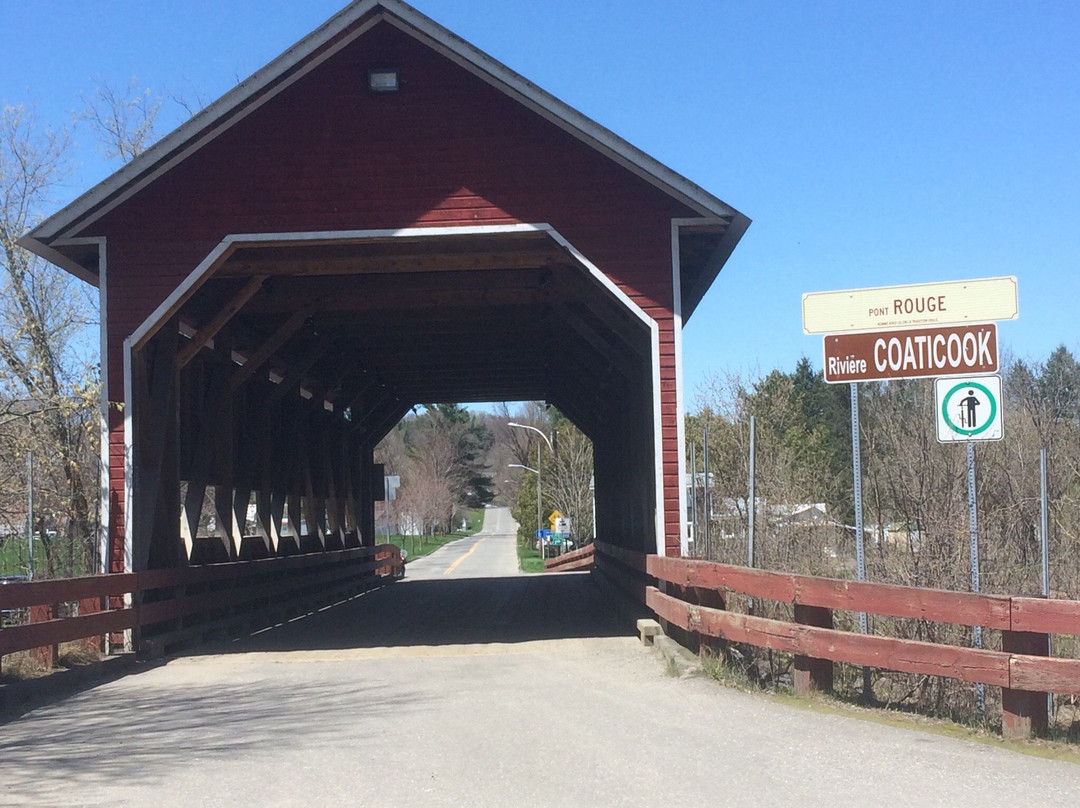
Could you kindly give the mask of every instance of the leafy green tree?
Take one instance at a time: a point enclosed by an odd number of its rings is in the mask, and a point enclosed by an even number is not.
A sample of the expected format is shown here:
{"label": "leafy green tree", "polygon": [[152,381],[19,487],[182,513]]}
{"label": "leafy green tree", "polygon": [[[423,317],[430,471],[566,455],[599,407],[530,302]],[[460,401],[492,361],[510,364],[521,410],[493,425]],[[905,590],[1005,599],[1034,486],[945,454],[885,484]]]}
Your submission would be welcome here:
{"label": "leafy green tree", "polygon": [[1052,418],[1075,422],[1080,420],[1080,367],[1070,351],[1063,345],[1059,345],[1052,353],[1043,367],[1037,381],[1038,391],[1046,405]]}

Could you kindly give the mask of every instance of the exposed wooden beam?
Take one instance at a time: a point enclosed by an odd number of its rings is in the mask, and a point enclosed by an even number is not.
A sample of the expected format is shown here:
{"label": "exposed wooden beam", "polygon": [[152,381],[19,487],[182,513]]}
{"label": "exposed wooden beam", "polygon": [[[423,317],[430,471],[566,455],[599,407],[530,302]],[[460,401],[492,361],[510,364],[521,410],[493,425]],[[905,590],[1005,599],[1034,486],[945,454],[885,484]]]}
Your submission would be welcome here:
{"label": "exposed wooden beam", "polygon": [[233,373],[230,383],[230,391],[234,391],[247,380],[253,376],[303,325],[310,316],[314,307],[309,305],[297,310],[264,342],[252,353],[248,357],[247,361]]}
{"label": "exposed wooden beam", "polygon": [[593,328],[586,320],[575,313],[566,304],[558,304],[555,309],[561,316],[561,322],[601,356],[617,372],[627,378],[632,378],[634,372],[630,359],[637,357],[635,352],[621,344],[617,345],[609,337]]}
{"label": "exposed wooden beam", "polygon": [[317,299],[325,302],[324,310],[331,308],[341,309],[353,305],[371,304],[374,300],[381,304],[407,302],[409,296],[423,296],[440,295],[442,300],[458,297],[470,302],[483,293],[539,291],[550,276],[563,274],[547,268],[533,269],[488,270],[483,272],[419,272],[413,273],[315,277],[277,277],[265,286],[266,293],[245,307],[245,313],[284,313],[292,310],[303,301]]}
{"label": "exposed wooden beam", "polygon": [[442,271],[520,269],[566,265],[566,256],[548,250],[535,251],[455,253],[367,256],[358,255],[330,256],[319,258],[284,258],[269,256],[265,259],[248,257],[244,260],[233,259],[225,263],[217,273],[219,277],[249,276],[255,273],[278,276],[306,276],[399,273]]}
{"label": "exposed wooden beam", "polygon": [[402,312],[451,308],[457,305],[480,308],[540,304],[540,292],[534,288],[494,289],[476,287],[450,290],[434,289],[407,289],[375,293],[366,289],[342,290],[336,294],[324,295],[300,291],[289,300],[276,295],[271,301],[265,298],[259,306],[250,308],[251,314],[280,314],[293,309],[300,302],[316,307],[321,312],[348,313],[348,314],[397,311]]}
{"label": "exposed wooden beam", "polygon": [[285,396],[295,392],[303,377],[321,358],[331,351],[333,346],[327,343],[321,342],[314,345],[307,354],[290,366],[283,379],[269,395],[269,402],[276,402]]}
{"label": "exposed wooden beam", "polygon": [[179,351],[177,359],[178,368],[184,368],[191,360],[243,307],[259,290],[266,279],[268,275],[255,275],[237,292],[231,300],[210,319],[192,338],[190,342]]}

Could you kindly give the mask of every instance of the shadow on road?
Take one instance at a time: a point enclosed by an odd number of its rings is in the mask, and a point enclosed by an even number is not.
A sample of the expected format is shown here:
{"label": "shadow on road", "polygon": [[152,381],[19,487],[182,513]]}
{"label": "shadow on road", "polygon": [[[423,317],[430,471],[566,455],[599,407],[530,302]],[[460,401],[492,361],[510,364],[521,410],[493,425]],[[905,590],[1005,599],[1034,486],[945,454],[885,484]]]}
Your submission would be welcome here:
{"label": "shadow on road", "polygon": [[401,581],[333,607],[230,644],[228,649],[237,652],[260,651],[318,650],[521,642],[567,638],[625,637],[634,633],[633,621],[624,613],[620,614],[587,573],[568,573],[546,575],[488,578]]}

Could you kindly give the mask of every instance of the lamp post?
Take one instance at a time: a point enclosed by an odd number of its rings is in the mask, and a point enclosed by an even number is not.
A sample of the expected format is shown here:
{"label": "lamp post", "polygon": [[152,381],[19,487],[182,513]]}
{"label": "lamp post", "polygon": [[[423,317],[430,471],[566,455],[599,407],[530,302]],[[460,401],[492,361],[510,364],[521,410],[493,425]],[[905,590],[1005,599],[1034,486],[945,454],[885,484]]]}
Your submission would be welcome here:
{"label": "lamp post", "polygon": [[[537,454],[537,469],[528,469],[537,473],[537,530],[542,531],[541,477],[540,469],[541,465],[541,448],[538,443]],[[552,442],[548,436],[541,430],[534,426],[512,422],[508,422],[506,426],[510,427],[530,430],[540,435],[548,446],[554,458],[554,450]],[[541,558],[544,558],[543,543],[541,538]],[[528,467],[521,466],[523,469]]]}

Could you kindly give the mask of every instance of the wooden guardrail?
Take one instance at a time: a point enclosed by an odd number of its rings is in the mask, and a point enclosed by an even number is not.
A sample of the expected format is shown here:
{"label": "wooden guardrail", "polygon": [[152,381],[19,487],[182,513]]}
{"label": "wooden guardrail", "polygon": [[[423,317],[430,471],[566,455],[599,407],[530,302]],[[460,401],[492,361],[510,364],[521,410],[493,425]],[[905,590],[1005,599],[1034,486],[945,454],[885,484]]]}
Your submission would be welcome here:
{"label": "wooden guardrail", "polygon": [[[1013,738],[1046,731],[1046,693],[1080,694],[1080,660],[1049,657],[1048,634],[1080,635],[1080,601],[986,595],[788,574],[686,559],[639,554],[600,544],[596,564],[601,568],[605,554],[661,583],[666,592],[646,581],[645,602],[659,617],[683,629],[706,636],[795,654],[795,692],[832,688],[832,663],[841,662],[917,674],[927,674],[1002,687],[1003,733]],[[832,618],[834,609],[997,629],[1002,632],[1002,650],[978,649],[834,630]],[[794,623],[723,610],[724,594],[728,592],[794,604]]]}
{"label": "wooden guardrail", "polygon": [[545,572],[562,572],[587,569],[592,568],[594,556],[594,545],[590,544],[566,554],[545,560]]}
{"label": "wooden guardrail", "polygon": [[[45,659],[55,664],[58,644],[136,630],[139,651],[158,651],[185,638],[239,624],[268,624],[284,610],[297,603],[303,606],[333,599],[404,574],[400,550],[394,544],[369,547],[258,560],[66,579],[14,583],[0,586],[0,611],[28,610],[30,622],[0,629],[0,657],[19,651],[46,649]],[[64,611],[77,613],[62,617]]]}

